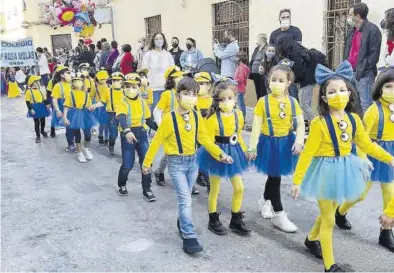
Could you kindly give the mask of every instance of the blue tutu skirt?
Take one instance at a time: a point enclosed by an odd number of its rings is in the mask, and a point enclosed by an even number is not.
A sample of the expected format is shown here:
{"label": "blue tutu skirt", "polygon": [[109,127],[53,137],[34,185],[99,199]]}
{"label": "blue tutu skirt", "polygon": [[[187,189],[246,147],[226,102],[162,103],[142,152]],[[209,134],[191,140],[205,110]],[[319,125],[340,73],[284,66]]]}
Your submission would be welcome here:
{"label": "blue tutu skirt", "polygon": [[50,116],[51,112],[50,111],[46,106],[44,103],[35,103],[31,104],[33,111],[34,109],[35,114],[33,116],[29,110],[27,113],[27,117],[30,118],[36,119],[43,118]]}
{"label": "blue tutu skirt", "polygon": [[233,164],[226,164],[218,161],[211,156],[204,147],[200,147],[197,152],[197,161],[201,172],[211,175],[219,176],[223,178],[231,178],[235,176],[243,173],[248,167],[248,162],[242,149],[239,144],[234,145],[221,143],[223,144],[217,144],[227,155],[231,156],[233,160]]}
{"label": "blue tutu skirt", "polygon": [[70,125],[66,128],[73,129],[80,129],[85,130],[90,129],[96,125],[97,121],[94,117],[92,112],[90,112],[87,108],[83,109],[69,108],[67,115],[67,119],[70,121]]}
{"label": "blue tutu skirt", "polygon": [[[55,109],[52,107],[52,112],[51,127],[56,127],[54,128],[60,127],[64,127],[64,124],[62,118],[59,118],[57,117]],[[57,101],[58,103],[59,109],[63,114],[64,110],[64,99],[58,99]]]}
{"label": "blue tutu skirt", "polygon": [[[371,181],[375,182],[386,183],[392,183],[394,180],[394,168],[389,165],[374,158],[370,157],[369,156],[369,160],[373,163],[374,169],[372,172],[371,177]],[[375,142],[392,155],[394,156],[394,141],[385,141],[380,140]]]}
{"label": "blue tutu skirt", "polygon": [[108,122],[108,114],[105,106],[101,106],[103,107],[99,107],[94,110],[93,114],[95,118],[101,126],[102,125],[106,125]]}
{"label": "blue tutu skirt", "polygon": [[256,159],[254,163],[258,171],[270,176],[277,177],[289,175],[293,174],[298,160],[299,155],[292,155],[292,146],[294,145],[296,137],[292,132],[287,136],[283,137],[279,137],[267,136],[261,133],[257,147],[257,155]]}
{"label": "blue tutu skirt", "polygon": [[369,181],[371,172],[367,161],[352,154],[348,156],[332,157],[315,157],[307,171],[301,186],[301,193],[305,198],[315,200],[330,200],[335,201],[340,204],[346,201],[350,202],[355,201],[362,195],[366,187],[366,183]]}

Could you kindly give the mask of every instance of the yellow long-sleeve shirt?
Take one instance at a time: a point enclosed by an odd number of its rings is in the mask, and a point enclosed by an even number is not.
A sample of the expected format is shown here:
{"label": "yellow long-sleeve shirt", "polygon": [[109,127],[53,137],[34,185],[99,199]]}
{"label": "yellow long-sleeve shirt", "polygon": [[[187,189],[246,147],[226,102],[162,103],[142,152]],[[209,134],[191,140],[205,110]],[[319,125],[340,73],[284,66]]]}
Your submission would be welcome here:
{"label": "yellow long-sleeve shirt", "polygon": [[157,108],[164,112],[162,113],[165,114],[170,112],[174,110],[178,107],[178,103],[175,96],[176,94],[175,88],[171,90],[167,90],[163,92],[159,101],[157,104]]}
{"label": "yellow long-sleeve shirt", "polygon": [[[227,115],[221,114],[222,123],[223,123],[224,136],[228,137],[232,136],[235,132],[236,127],[235,120],[235,115],[233,112],[231,115]],[[215,141],[215,136],[220,136],[219,122],[216,113],[210,117],[208,119],[205,123],[207,128],[208,134],[212,141]],[[246,151],[247,149],[241,133],[242,133],[242,129],[244,124],[244,118],[242,112],[236,109],[238,117],[238,131],[237,133],[238,137],[238,141],[243,151]]]}
{"label": "yellow long-sleeve shirt", "polygon": [[142,98],[144,98],[148,105],[154,104],[153,103],[153,89],[147,86],[142,86],[141,89],[141,93],[140,93]]}
{"label": "yellow long-sleeve shirt", "polygon": [[58,99],[64,99],[71,94],[71,84],[67,82],[63,81],[58,83],[53,87],[52,93],[52,97]]}
{"label": "yellow long-sleeve shirt", "polygon": [[[335,157],[335,153],[327,125],[324,118],[318,116],[311,122],[309,136],[303,151],[300,156],[294,175],[294,184],[300,185],[314,157]],[[381,161],[388,163],[394,159],[391,155],[378,145],[372,142],[364,128],[361,120],[359,116],[355,114],[352,114],[356,122],[356,129],[354,142],[365,152]],[[340,138],[342,131],[337,124],[339,120],[332,116],[335,131],[341,156],[346,156],[351,153],[352,145],[352,125],[347,115],[345,115],[343,120],[347,122],[348,126],[346,130],[350,137],[350,139],[346,142],[342,141]]]}
{"label": "yellow long-sleeve shirt", "polygon": [[108,88],[104,94],[101,98],[101,102],[105,104],[106,104],[106,108],[107,112],[116,112],[116,106],[121,102],[124,97],[124,94],[123,89],[115,90],[117,89]]}
{"label": "yellow long-sleeve shirt", "polygon": [[390,202],[387,206],[384,212],[384,214],[391,218],[394,218],[394,197],[393,197]]}
{"label": "yellow long-sleeve shirt", "polygon": [[[367,110],[364,115],[364,122],[366,131],[372,139],[377,140],[378,129],[379,125],[379,114],[378,107],[375,102]],[[392,113],[391,112],[388,107],[389,103],[383,100],[379,100],[382,106],[383,112],[383,117],[384,124],[384,128],[381,140],[386,141],[394,141],[394,124],[389,118]]]}
{"label": "yellow long-sleeve shirt", "polygon": [[[180,155],[176,138],[174,126],[173,124],[172,113],[171,112],[164,115],[160,126],[150,145],[150,146],[144,160],[143,165],[147,167],[151,166],[155,156],[161,145],[163,145],[165,155]],[[177,112],[175,112],[180,138],[183,150],[183,155],[188,156],[196,154],[196,143],[195,139],[196,133],[196,124],[194,115],[191,111],[189,114],[190,120],[189,122],[193,128],[188,132],[185,128],[186,123],[181,115]],[[222,153],[222,150],[213,141],[208,135],[201,114],[197,112],[198,122],[197,141],[206,148],[209,153],[217,160]]]}
{"label": "yellow long-sleeve shirt", "polygon": [[[272,94],[268,95],[268,100],[271,119],[273,128],[274,136],[279,137],[288,135],[293,126],[293,118],[292,114],[291,103],[288,95],[283,101],[278,101]],[[262,124],[261,133],[265,135],[269,135],[269,131],[268,120],[266,115],[266,111],[265,98],[260,98],[256,105],[254,112],[256,116],[262,117],[263,121]],[[296,117],[302,115],[302,111],[297,101],[295,99],[294,101]],[[283,112],[287,115],[283,119],[279,116],[281,111],[280,106],[281,103],[284,103],[284,107]]]}
{"label": "yellow long-sleeve shirt", "polygon": [[89,95],[93,101],[94,98],[96,101],[97,102],[101,101],[101,99],[105,94],[108,90],[109,88],[107,84],[102,85],[98,84],[96,84],[94,89],[91,90],[89,94]]}
{"label": "yellow long-sleeve shirt", "polygon": [[145,124],[145,120],[150,118],[151,117],[151,113],[146,101],[138,96],[139,97],[133,100],[126,97],[116,106],[116,116],[120,115],[125,114],[127,119],[129,119],[129,110],[130,110],[131,120],[130,127],[139,127],[144,125]]}

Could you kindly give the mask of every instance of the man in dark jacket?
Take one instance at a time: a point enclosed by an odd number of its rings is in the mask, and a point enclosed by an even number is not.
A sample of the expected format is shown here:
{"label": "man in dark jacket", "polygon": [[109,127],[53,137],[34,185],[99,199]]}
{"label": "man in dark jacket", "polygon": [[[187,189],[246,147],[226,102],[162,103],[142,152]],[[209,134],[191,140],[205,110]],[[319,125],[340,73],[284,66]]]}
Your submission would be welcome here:
{"label": "man in dark jacket", "polygon": [[366,4],[362,3],[357,3],[349,10],[349,14],[347,20],[348,24],[353,27],[346,38],[345,45],[344,59],[348,60],[351,64],[355,73],[355,82],[359,95],[362,109],[365,112],[372,103],[371,91],[377,72],[377,64],[379,60],[382,37],[381,33],[377,26],[368,21],[367,17],[369,10]]}

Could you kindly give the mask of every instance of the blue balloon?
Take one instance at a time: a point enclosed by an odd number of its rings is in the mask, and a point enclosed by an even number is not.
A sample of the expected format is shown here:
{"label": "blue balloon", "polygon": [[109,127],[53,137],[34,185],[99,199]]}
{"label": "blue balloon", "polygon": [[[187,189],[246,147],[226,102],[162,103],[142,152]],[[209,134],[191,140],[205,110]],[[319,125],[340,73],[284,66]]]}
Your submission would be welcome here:
{"label": "blue balloon", "polygon": [[74,32],[79,33],[82,31],[82,27],[74,27]]}

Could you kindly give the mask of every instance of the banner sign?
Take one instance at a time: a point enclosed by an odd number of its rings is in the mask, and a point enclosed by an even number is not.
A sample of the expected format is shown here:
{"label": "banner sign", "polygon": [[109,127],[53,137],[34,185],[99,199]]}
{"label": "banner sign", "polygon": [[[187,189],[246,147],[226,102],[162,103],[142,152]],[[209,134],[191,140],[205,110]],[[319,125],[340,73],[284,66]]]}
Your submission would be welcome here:
{"label": "banner sign", "polygon": [[31,66],[36,65],[36,61],[35,50],[33,44],[32,38],[31,37],[23,39],[16,41],[8,41],[2,40],[0,49],[1,63],[0,62],[1,67]]}

